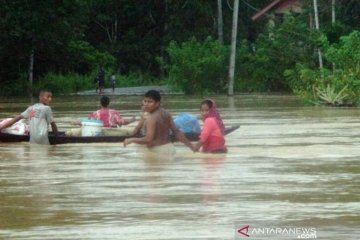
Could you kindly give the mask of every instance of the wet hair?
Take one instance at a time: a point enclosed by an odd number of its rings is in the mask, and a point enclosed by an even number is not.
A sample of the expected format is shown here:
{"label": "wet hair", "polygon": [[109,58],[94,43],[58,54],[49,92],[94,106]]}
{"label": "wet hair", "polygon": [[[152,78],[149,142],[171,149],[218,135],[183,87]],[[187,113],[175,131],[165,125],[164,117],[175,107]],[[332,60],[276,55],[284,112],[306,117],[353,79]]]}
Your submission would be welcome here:
{"label": "wet hair", "polygon": [[200,106],[204,105],[205,103],[209,108],[210,110],[213,106],[213,102],[211,100],[207,99],[203,101],[202,101]]}
{"label": "wet hair", "polygon": [[39,96],[41,96],[45,94],[46,93],[51,93],[52,95],[52,91],[51,91],[47,89],[43,89],[39,91]]}
{"label": "wet hair", "polygon": [[144,96],[147,98],[149,98],[155,101],[156,102],[160,102],[161,100],[161,96],[159,92],[160,91],[154,90],[150,90],[146,92]]}
{"label": "wet hair", "polygon": [[107,107],[109,105],[110,101],[109,97],[105,96],[102,96],[100,100],[101,106],[103,107]]}

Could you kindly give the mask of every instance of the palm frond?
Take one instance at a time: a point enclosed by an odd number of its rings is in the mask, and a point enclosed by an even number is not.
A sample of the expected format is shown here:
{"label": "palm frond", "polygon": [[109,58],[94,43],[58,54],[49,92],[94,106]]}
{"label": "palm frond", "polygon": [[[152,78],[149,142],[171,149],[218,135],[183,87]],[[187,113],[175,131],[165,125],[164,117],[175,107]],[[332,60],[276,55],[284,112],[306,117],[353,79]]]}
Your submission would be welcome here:
{"label": "palm frond", "polygon": [[347,85],[338,92],[336,90],[334,86],[327,85],[326,87],[322,89],[320,88],[314,87],[316,95],[318,98],[327,104],[335,105],[339,105],[343,103],[343,101],[348,95],[345,91],[347,90],[348,86],[349,85]]}

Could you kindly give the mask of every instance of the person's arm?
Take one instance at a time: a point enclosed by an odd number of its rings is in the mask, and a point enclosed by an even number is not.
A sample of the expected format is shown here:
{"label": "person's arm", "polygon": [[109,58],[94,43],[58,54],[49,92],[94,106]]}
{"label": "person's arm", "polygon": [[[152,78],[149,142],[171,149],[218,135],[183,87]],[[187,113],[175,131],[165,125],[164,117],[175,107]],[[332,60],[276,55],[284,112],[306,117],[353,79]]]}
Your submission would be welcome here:
{"label": "person's arm", "polygon": [[170,115],[170,120],[169,118],[170,124],[170,128],[177,139],[192,150],[194,152],[198,151],[197,150],[194,145],[190,142],[182,132],[178,130],[174,122],[172,117]]}
{"label": "person's arm", "polygon": [[51,125],[52,131],[55,136],[58,135],[58,129],[55,123],[53,116],[52,110],[50,106],[48,106],[46,110],[45,117],[44,115],[46,122],[47,120],[47,123]]}
{"label": "person's arm", "polygon": [[0,125],[0,132],[3,128],[4,129],[11,126],[15,123],[24,118],[22,117],[24,116],[20,115],[16,117],[7,122],[3,125]]}
{"label": "person's arm", "polygon": [[111,117],[109,118],[113,119],[113,120],[116,125],[117,126],[121,127],[123,125],[127,125],[135,121],[135,116],[132,116],[132,118],[130,120],[124,119],[121,115],[119,111],[111,110],[110,115]]}
{"label": "person's arm", "polygon": [[127,125],[133,122],[135,122],[135,116],[131,116],[133,117],[129,120],[123,119],[123,125]]}
{"label": "person's arm", "polygon": [[200,139],[195,145],[194,150],[195,152],[199,151],[201,147],[203,144],[203,143]]}
{"label": "person's arm", "polygon": [[143,118],[141,118],[137,125],[134,129],[132,135],[139,135],[141,130],[144,125],[145,119]]}
{"label": "person's arm", "polygon": [[146,130],[147,128],[146,134],[144,137],[136,138],[128,138],[124,140],[124,147],[125,147],[130,144],[133,143],[144,145],[148,145],[152,143],[155,137],[156,125],[156,119],[151,117],[149,117],[146,121]]}
{"label": "person's arm", "polygon": [[200,151],[199,150],[204,143],[205,142],[206,142],[209,137],[211,132],[214,130],[216,122],[211,118],[207,118],[204,122],[203,128],[199,137],[199,141],[196,143],[195,147],[196,151]]}
{"label": "person's arm", "polygon": [[89,113],[88,119],[91,120],[97,120],[97,111],[94,112],[93,111],[90,115]]}
{"label": "person's arm", "polygon": [[55,122],[51,122],[51,126],[53,134],[56,136],[58,135],[58,130],[57,126]]}

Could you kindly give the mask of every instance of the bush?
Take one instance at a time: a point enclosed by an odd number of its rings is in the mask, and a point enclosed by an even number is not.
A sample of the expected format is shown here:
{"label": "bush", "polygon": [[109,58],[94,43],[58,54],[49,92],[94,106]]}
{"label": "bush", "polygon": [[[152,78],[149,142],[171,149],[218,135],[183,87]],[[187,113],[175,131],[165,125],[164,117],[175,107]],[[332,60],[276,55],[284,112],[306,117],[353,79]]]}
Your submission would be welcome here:
{"label": "bush", "polygon": [[316,69],[314,70],[304,65],[298,65],[296,66],[295,70],[290,70],[286,72],[286,76],[292,84],[291,85],[294,92],[302,98],[305,102],[317,105],[321,103],[340,106],[341,105],[353,105],[357,103],[359,98],[357,93],[360,86],[354,86],[354,79],[341,69],[331,70],[325,68],[321,70]]}
{"label": "bush", "polygon": [[237,78],[235,86],[237,90],[244,91],[291,91],[289,84],[284,76],[284,72],[289,69],[293,69],[298,62],[306,64],[313,64],[314,60],[314,49],[320,36],[315,32],[308,29],[304,16],[286,16],[283,22],[275,27],[269,28],[269,32],[259,36],[256,41],[252,43],[244,41],[239,45],[237,55]]}
{"label": "bush", "polygon": [[70,57],[67,61],[67,64],[73,68],[73,71],[83,74],[86,74],[97,68],[101,65],[108,69],[113,69],[116,65],[116,60],[114,56],[107,52],[101,52],[87,42],[78,40],[80,41],[72,41],[70,42],[67,50]]}
{"label": "bush", "polygon": [[223,92],[227,86],[225,82],[226,78],[227,68],[226,61],[228,54],[227,48],[215,40],[208,38],[203,42],[200,42],[193,38],[188,41],[178,45],[176,42],[171,42],[167,50],[170,59],[170,63],[167,67],[169,72],[169,80],[170,84],[175,86],[176,89],[181,89],[184,93],[189,94],[208,92]]}
{"label": "bush", "polygon": [[[298,64],[294,70],[286,71],[285,75],[289,82],[294,92],[295,92],[305,99],[305,101],[316,103],[322,102],[327,99],[326,103],[334,105],[355,105],[359,103],[360,97],[360,32],[355,31],[350,34],[341,38],[340,43],[336,43],[326,46],[324,53],[325,60],[328,62],[330,66],[334,66],[334,69],[330,69],[325,67],[321,70],[312,68],[308,66]],[[340,101],[333,101],[336,96],[342,100]]]}
{"label": "bush", "polygon": [[272,59],[263,52],[263,49],[255,49],[255,45],[252,44],[245,40],[239,44],[237,52],[237,62],[234,88],[235,86],[235,91],[246,92],[265,92],[273,88],[271,82],[276,81],[278,73],[275,71],[270,71],[267,69]]}
{"label": "bush", "polygon": [[118,76],[116,85],[119,87],[126,87],[141,86],[145,86],[153,84],[155,81],[154,77],[153,77],[149,74],[145,74],[138,72],[132,72],[127,75],[122,75]]}
{"label": "bush", "polygon": [[37,92],[41,89],[48,89],[57,94],[67,94],[77,92],[83,90],[93,89],[95,85],[94,78],[95,80],[95,75],[82,75],[71,73],[63,75],[63,74],[48,73],[45,77],[40,78],[38,82],[34,84],[33,92]]}
{"label": "bush", "polygon": [[19,78],[16,80],[3,82],[0,91],[0,96],[24,96],[28,94],[29,92],[29,82],[27,76],[28,75],[24,73],[20,73],[22,74],[19,74]]}

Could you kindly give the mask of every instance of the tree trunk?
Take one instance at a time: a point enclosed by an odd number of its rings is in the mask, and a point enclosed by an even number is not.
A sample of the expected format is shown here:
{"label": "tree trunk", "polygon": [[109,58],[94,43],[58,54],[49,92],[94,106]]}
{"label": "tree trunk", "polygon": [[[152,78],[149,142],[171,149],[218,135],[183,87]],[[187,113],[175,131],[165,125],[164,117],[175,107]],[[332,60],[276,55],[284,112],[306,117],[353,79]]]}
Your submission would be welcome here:
{"label": "tree trunk", "polygon": [[[336,0],[332,0],[332,25],[334,25],[336,20],[335,9],[335,4]],[[333,70],[335,70],[336,66],[334,62],[332,64]]]}
{"label": "tree trunk", "polygon": [[319,66],[320,70],[321,69],[323,68],[323,64],[322,53],[320,48],[319,47],[317,51],[318,51]]}
{"label": "tree trunk", "polygon": [[[314,10],[315,26],[316,29],[319,30],[319,24],[318,11],[318,7],[317,0],[313,0]],[[318,47],[318,54],[319,64],[319,68],[322,69],[323,67],[323,63],[321,50]]]}
{"label": "tree trunk", "polygon": [[333,0],[332,1],[332,24],[335,24],[336,19],[335,10],[335,2],[337,1]]}
{"label": "tree trunk", "polygon": [[162,21],[163,27],[162,38],[161,36],[162,42],[160,50],[161,62],[159,66],[159,70],[160,78],[163,79],[165,78],[166,73],[165,68],[164,59],[166,59],[166,48],[167,44],[166,40],[165,40],[168,33],[168,23],[169,5],[168,0],[165,0],[164,3],[164,11]]}
{"label": "tree trunk", "polygon": [[114,21],[110,23],[110,25],[106,24],[108,23],[103,24],[99,21],[95,21],[97,20],[93,21],[99,26],[106,32],[109,42],[112,44],[116,43],[117,39],[118,31],[118,20],[117,16],[115,16]]}
{"label": "tree trunk", "polygon": [[223,23],[222,6],[222,0],[217,0],[218,10],[218,39],[221,44],[223,44]]}
{"label": "tree trunk", "polygon": [[316,29],[319,30],[319,25],[318,10],[318,5],[317,0],[313,0],[314,10],[315,26]]}
{"label": "tree trunk", "polygon": [[115,17],[115,18],[113,26],[113,31],[112,36],[114,37],[112,37],[114,44],[117,40],[118,30],[118,18],[116,14]]}
{"label": "tree trunk", "polygon": [[239,0],[234,0],[233,19],[232,29],[231,46],[230,58],[229,73],[229,77],[228,94],[229,96],[233,96],[234,92],[234,82],[235,64],[236,50],[237,32],[238,16]]}
{"label": "tree trunk", "polygon": [[34,61],[34,53],[35,55],[34,47],[32,47],[29,58],[29,64],[28,73],[29,87],[28,91],[29,91],[28,93],[30,97],[32,96],[33,82],[33,77]]}

